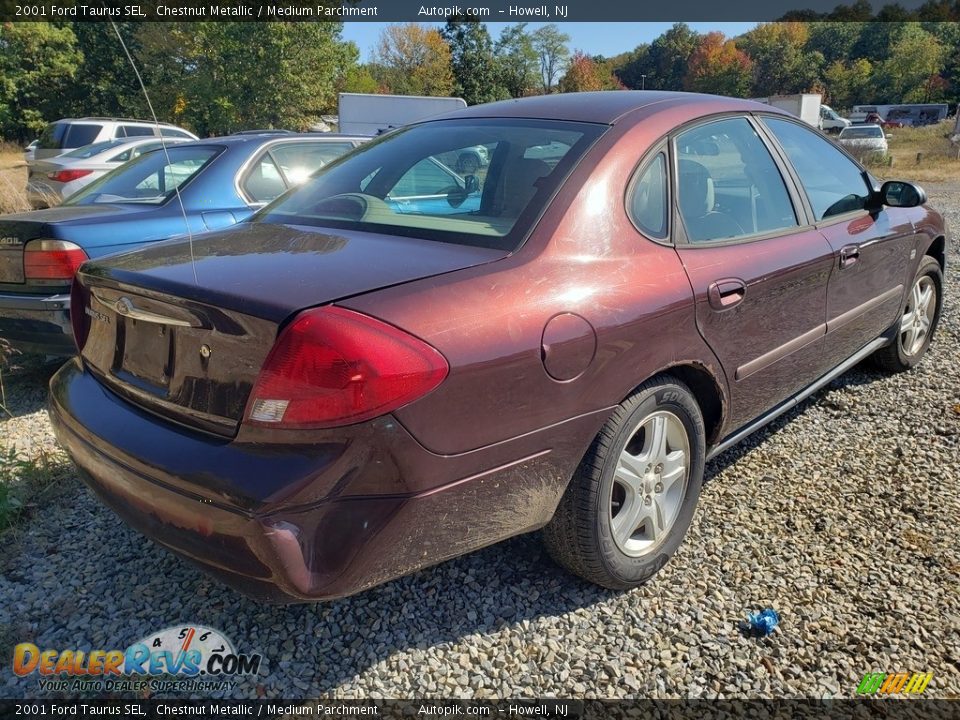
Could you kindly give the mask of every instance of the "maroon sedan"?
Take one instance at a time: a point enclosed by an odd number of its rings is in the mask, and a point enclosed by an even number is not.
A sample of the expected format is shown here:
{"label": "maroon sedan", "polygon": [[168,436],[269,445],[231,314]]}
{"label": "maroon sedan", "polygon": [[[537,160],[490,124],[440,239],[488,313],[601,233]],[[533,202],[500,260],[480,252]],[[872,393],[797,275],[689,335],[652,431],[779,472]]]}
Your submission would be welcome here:
{"label": "maroon sedan", "polygon": [[[157,245],[84,265],[73,288],[73,322],[80,353],[51,380],[50,412],[57,435],[93,491],[131,526],[247,593],[286,602],[340,597],[511,536],[541,528],[553,557],[577,574],[610,588],[642,584],[664,565],[682,541],[698,501],[705,463],[869,355],[892,372],[917,364],[931,341],[941,311],[945,225],[920,188],[905,182],[876,183],[862,167],[818,132],[769,106],[721,97],[655,92],[611,92],[540,97],[474,107],[385,135],[353,152],[235,229]],[[490,162],[469,175],[459,175],[451,158],[482,145]]]}

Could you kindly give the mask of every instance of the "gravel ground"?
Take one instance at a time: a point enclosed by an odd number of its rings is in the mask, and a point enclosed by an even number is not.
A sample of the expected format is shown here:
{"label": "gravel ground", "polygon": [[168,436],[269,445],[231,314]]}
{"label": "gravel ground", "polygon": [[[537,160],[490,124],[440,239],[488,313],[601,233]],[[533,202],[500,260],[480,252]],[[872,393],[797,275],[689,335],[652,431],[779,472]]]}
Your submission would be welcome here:
{"label": "gravel ground", "polygon": [[[960,551],[958,547],[960,454],[960,279],[949,276],[946,305],[937,340],[919,369],[889,378],[858,367],[765,431],[711,463],[700,506],[686,542],[672,562],[647,586],[624,594],[600,590],[564,573],[548,560],[536,535],[521,537],[337,602],[312,606],[262,607],[223,587],[126,528],[72,479],[55,502],[23,527],[5,534],[0,599],[0,652],[8,658],[11,644],[29,640],[42,647],[122,648],[152,630],[191,621],[223,630],[242,651],[263,653],[266,665],[257,679],[239,682],[231,696],[387,697],[636,696],[673,697],[850,697],[866,671],[933,671],[926,696],[960,697]],[[8,402],[17,417],[0,422],[0,446],[15,446],[30,454],[55,447],[44,411],[44,382],[52,370],[40,368],[7,383]],[[747,612],[773,606],[783,619],[773,637],[746,638],[737,627]],[[947,210],[951,227],[960,230],[960,186],[929,186],[933,204]],[[5,662],[0,670],[0,697],[36,696],[36,679],[18,680]]]}

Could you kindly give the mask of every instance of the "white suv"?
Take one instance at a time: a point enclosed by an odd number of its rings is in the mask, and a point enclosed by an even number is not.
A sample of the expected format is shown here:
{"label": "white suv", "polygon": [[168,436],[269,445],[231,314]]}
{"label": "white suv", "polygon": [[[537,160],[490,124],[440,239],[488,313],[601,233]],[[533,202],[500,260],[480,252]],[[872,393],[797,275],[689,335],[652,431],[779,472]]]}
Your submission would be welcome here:
{"label": "white suv", "polygon": [[126,138],[135,138],[154,136],[197,140],[197,136],[184,129],[171,124],[119,118],[86,117],[75,119],[71,118],[63,119],[50,123],[40,136],[35,150],[34,159],[39,160],[58,156],[71,150],[98,142]]}

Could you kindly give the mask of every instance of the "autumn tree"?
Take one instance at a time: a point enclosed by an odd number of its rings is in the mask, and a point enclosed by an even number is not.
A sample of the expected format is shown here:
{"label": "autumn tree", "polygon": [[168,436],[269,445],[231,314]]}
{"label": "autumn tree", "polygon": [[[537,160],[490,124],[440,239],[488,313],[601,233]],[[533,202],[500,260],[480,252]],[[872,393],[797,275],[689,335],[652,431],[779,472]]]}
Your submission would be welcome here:
{"label": "autumn tree", "polygon": [[140,24],[135,22],[74,22],[69,24],[77,40],[76,46],[83,56],[72,81],[62,100],[64,116],[76,116],[99,115],[144,118],[149,116],[147,104],[135,73],[117,36],[117,31],[135,58],[139,56],[141,49],[138,36]]}
{"label": "autumn tree", "polygon": [[453,93],[455,80],[452,72],[450,48],[438,31],[426,25],[414,23],[388,25],[382,33],[373,55],[375,76],[390,92],[398,94],[448,96]]}
{"label": "autumn tree", "polygon": [[510,97],[522,97],[532,92],[538,81],[539,65],[539,56],[533,45],[531,35],[526,32],[527,22],[504,27],[495,45],[494,51],[499,81]]}
{"label": "autumn tree", "polygon": [[723,33],[714,31],[703,36],[691,56],[684,85],[687,90],[733,96],[745,96],[750,88],[752,63],[746,53],[738,49],[734,41],[725,39]]}
{"label": "autumn tree", "polygon": [[340,37],[342,25],[337,23],[257,23],[194,22],[190,23],[143,23],[138,37],[141,47],[138,60],[157,112],[161,119],[172,119],[192,127],[201,134],[211,133],[222,134],[249,127],[309,128],[322,114],[336,109],[338,91],[348,68],[356,64],[359,52],[354,44],[343,42]]}
{"label": "autumn tree", "polygon": [[947,51],[935,37],[923,29],[919,23],[905,23],[886,60],[882,62],[877,70],[878,79],[887,99],[896,102],[929,102],[934,90],[942,91],[937,80],[945,59]]}
{"label": "autumn tree", "polygon": [[618,79],[627,89],[647,89],[647,75],[651,74],[650,55],[650,44],[641,44],[633,50],[614,57],[609,60],[612,70]]}
{"label": "autumn tree", "polygon": [[532,44],[539,57],[541,86],[544,93],[551,94],[557,80],[564,72],[571,53],[567,45],[570,40],[570,36],[560,31],[556,24],[547,24],[535,31],[531,37]]}
{"label": "autumn tree", "polygon": [[25,140],[36,136],[50,119],[62,117],[62,99],[83,58],[76,46],[76,37],[71,29],[44,22],[16,23],[0,23],[0,130],[5,138]]}
{"label": "autumn tree", "polygon": [[491,38],[485,25],[476,20],[452,16],[440,32],[449,47],[451,59],[451,67],[455,83],[455,94],[461,97],[470,105],[494,101],[506,97],[508,93],[500,86]]}
{"label": "autumn tree", "polygon": [[[671,28],[653,41],[645,58],[642,68],[646,76],[645,81],[645,89],[672,90],[683,90],[691,55],[698,46],[701,36],[684,23],[675,23]],[[639,76],[641,68],[636,68]]]}
{"label": "autumn tree", "polygon": [[609,63],[601,59],[593,58],[578,50],[573,55],[569,64],[567,71],[561,79],[558,86],[560,92],[578,92],[625,89],[623,85],[613,73]]}
{"label": "autumn tree", "polygon": [[737,47],[747,53],[752,63],[752,81],[750,93],[755,96],[766,96],[807,92],[813,88],[820,75],[824,59],[818,51],[807,51],[806,46],[809,36],[807,24],[794,22],[762,23],[736,40]]}
{"label": "autumn tree", "polygon": [[873,96],[872,83],[873,68],[870,62],[863,57],[848,63],[838,60],[829,65],[824,72],[823,77],[826,90],[826,100],[835,108],[849,109],[854,105],[862,102],[864,98]]}

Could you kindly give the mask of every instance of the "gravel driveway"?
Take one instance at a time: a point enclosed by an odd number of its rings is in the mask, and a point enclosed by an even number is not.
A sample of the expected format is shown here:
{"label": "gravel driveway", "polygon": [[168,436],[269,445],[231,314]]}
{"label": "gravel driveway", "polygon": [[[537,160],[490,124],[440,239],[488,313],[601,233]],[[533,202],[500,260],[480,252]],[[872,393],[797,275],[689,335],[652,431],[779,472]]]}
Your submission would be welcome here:
{"label": "gravel driveway", "polygon": [[[52,507],[42,508],[29,523],[3,535],[0,586],[0,657],[9,658],[12,644],[28,640],[42,647],[122,648],[151,631],[187,621],[222,629],[242,651],[263,653],[266,665],[257,679],[238,683],[232,696],[369,697],[653,696],[660,697],[852,696],[865,672],[906,671],[935,673],[925,695],[943,697],[960,695],[960,499],[960,281],[955,273],[948,278],[946,307],[936,342],[919,369],[888,378],[869,368],[857,368],[750,441],[712,462],[695,521],[678,555],[649,585],[625,594],[600,590],[559,570],[545,555],[535,534],[518,538],[341,601],[313,606],[263,607],[223,587],[125,527],[75,480],[69,480]],[[44,381],[53,370],[42,368],[7,382],[8,401],[17,418],[0,421],[0,450],[13,445],[30,454],[55,446],[44,410]],[[760,640],[743,636],[737,626],[747,613],[767,606],[781,613],[781,626],[773,636]],[[946,210],[953,231],[960,230],[960,186],[928,186],[933,204]],[[0,674],[0,697],[37,696],[37,678],[17,679],[4,659]]]}

